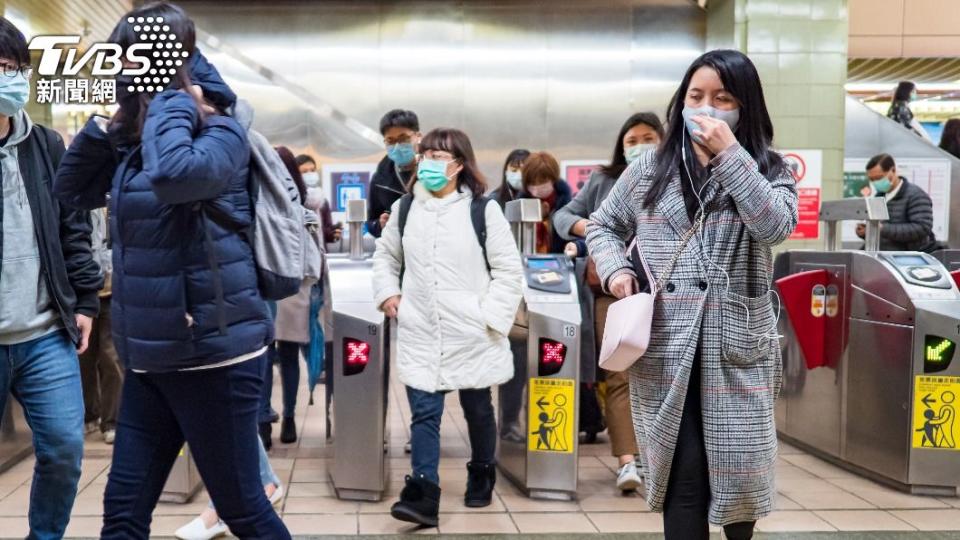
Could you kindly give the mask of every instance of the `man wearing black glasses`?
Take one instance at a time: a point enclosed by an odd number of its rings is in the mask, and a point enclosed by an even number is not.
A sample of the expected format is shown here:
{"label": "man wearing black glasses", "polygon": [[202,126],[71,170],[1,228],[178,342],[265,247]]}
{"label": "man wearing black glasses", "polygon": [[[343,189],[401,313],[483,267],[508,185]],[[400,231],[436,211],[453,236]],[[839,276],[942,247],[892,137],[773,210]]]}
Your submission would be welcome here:
{"label": "man wearing black glasses", "polygon": [[371,182],[368,207],[367,228],[371,235],[378,238],[389,217],[390,209],[395,201],[407,193],[407,186],[416,166],[416,157],[421,136],[418,117],[413,111],[395,109],[385,114],[380,122],[380,129],[388,153],[379,164]]}
{"label": "man wearing black glasses", "polygon": [[10,393],[21,403],[32,431],[36,461],[29,513],[30,538],[45,539],[62,538],[69,520],[81,472],[84,409],[77,353],[86,350],[93,319],[99,308],[98,293],[103,280],[91,252],[91,227],[89,214],[62,208],[50,192],[56,168],[64,151],[63,139],[53,131],[32,123],[24,108],[29,96],[29,50],[23,34],[5,18],[0,18],[0,170],[3,174],[0,195],[0,273],[0,411]]}

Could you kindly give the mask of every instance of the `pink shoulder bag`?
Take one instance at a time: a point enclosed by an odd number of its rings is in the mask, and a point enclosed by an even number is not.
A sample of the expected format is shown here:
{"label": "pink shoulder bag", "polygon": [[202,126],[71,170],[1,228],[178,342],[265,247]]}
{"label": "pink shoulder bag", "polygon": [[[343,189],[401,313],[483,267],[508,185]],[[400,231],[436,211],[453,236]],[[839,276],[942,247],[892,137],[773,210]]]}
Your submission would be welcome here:
{"label": "pink shoulder bag", "polygon": [[682,252],[703,221],[702,213],[693,226],[682,238],[679,246],[659,279],[655,281],[639,244],[634,240],[634,252],[638,258],[651,288],[650,293],[638,293],[615,302],[610,305],[607,313],[599,358],[599,366],[605,370],[617,372],[624,371],[634,364],[647,350],[649,343],[656,297],[663,288]]}

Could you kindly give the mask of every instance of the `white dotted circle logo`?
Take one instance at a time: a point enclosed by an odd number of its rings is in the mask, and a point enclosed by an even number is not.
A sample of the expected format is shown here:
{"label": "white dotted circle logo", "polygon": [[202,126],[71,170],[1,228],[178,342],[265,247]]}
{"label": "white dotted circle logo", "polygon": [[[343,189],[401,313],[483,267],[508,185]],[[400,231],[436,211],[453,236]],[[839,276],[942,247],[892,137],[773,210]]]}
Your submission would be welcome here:
{"label": "white dotted circle logo", "polygon": [[189,53],[183,50],[183,44],[176,41],[177,37],[172,31],[171,27],[164,23],[163,17],[144,17],[128,17],[127,22],[134,25],[132,30],[139,35],[140,40],[153,42],[152,60],[147,72],[143,77],[134,77],[134,84],[127,87],[127,92],[161,92],[172,81],[172,77],[176,74],[176,68],[182,67],[185,59],[189,58]]}

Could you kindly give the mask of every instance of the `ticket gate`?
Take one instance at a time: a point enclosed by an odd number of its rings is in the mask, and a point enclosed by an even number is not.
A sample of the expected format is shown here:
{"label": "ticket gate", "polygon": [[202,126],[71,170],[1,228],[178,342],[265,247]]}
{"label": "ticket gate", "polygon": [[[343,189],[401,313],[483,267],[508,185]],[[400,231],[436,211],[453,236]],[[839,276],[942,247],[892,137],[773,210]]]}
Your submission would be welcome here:
{"label": "ticket gate", "polygon": [[187,446],[184,444],[170,472],[166,483],[160,497],[160,501],[164,502],[183,503],[188,503],[203,485],[197,468]]}
{"label": "ticket gate", "polygon": [[578,470],[580,325],[581,318],[576,281],[571,260],[566,255],[535,255],[536,224],[540,222],[540,203],[533,198],[509,202],[505,211],[523,253],[524,278],[523,299],[510,335],[511,347],[515,352],[515,378],[499,388],[499,428],[498,465],[502,473],[531,498],[572,500],[576,495]]}
{"label": "ticket gate", "polygon": [[[912,493],[954,495],[960,483],[960,361],[954,358],[960,335],[960,292],[942,264],[930,255],[914,252],[835,251],[836,222],[849,219],[862,219],[868,201],[860,199],[823,203],[820,219],[828,223],[828,251],[792,251],[781,254],[775,262],[775,278],[788,315],[781,319],[784,379],[776,411],[777,428],[783,439],[856,472]],[[886,218],[885,211],[870,211],[867,244],[876,246],[877,223]]]}
{"label": "ticket gate", "polygon": [[328,370],[328,378],[332,372],[333,390],[332,436],[333,460],[330,476],[338,498],[347,500],[380,501],[387,489],[388,475],[386,455],[388,437],[387,416],[390,346],[389,333],[391,329],[384,316],[374,304],[372,286],[372,260],[364,252],[362,242],[362,226],[366,216],[366,200],[348,200],[347,217],[350,251],[348,256],[331,255],[328,259],[333,306],[333,361]]}
{"label": "ticket gate", "polygon": [[960,271],[960,249],[944,249],[932,253],[932,256],[941,262],[948,271],[952,273]]}

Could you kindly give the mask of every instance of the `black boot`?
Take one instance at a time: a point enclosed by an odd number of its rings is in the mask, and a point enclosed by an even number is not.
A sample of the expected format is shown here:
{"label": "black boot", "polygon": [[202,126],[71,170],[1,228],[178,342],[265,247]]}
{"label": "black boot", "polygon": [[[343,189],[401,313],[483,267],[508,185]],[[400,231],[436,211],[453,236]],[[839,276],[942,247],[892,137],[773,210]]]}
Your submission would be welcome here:
{"label": "black boot", "polygon": [[259,423],[259,435],[263,444],[265,450],[269,451],[272,447],[272,426],[270,422]]}
{"label": "black boot", "polygon": [[282,421],[281,428],[280,441],[285,444],[293,443],[297,441],[297,434],[295,422],[293,417],[284,417]]}
{"label": "black boot", "polygon": [[400,495],[400,501],[394,504],[391,509],[391,515],[396,519],[429,527],[436,527],[438,523],[439,504],[441,491],[440,487],[423,477],[417,477],[405,476],[406,484]]}
{"label": "black boot", "polygon": [[467,464],[468,476],[467,487],[464,502],[465,506],[473,508],[485,507],[491,504],[492,494],[496,479],[496,468],[494,464],[484,464],[471,462]]}

